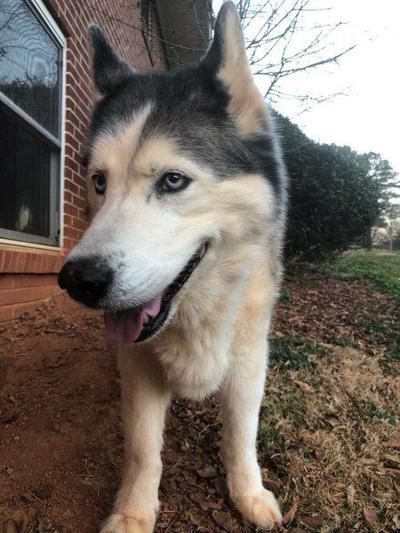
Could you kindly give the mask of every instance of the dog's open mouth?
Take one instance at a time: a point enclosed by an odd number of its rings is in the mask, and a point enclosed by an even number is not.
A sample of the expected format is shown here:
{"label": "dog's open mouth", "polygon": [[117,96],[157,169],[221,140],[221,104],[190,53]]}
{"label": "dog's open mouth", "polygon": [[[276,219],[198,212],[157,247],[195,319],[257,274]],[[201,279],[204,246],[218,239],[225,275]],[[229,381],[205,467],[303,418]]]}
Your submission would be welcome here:
{"label": "dog's open mouth", "polygon": [[163,293],[159,295],[142,307],[136,308],[132,308],[115,312],[105,312],[104,316],[106,329],[110,337],[115,341],[119,343],[126,343],[141,342],[150,338],[160,330],[168,318],[172,298],[176,295],[189,278],[204,256],[208,247],[208,242],[204,242],[198,249],[172,283],[167,287]]}

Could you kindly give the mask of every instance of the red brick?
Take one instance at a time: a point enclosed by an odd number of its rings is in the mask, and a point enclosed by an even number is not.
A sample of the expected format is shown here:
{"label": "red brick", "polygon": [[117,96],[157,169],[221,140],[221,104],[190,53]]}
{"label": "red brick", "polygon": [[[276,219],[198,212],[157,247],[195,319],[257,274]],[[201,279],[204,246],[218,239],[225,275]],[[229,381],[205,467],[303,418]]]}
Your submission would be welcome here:
{"label": "red brick", "polygon": [[73,197],[72,193],[68,191],[65,191],[64,194],[64,202],[67,203],[72,203]]}
{"label": "red brick", "polygon": [[69,236],[65,236],[64,239],[64,249],[65,253],[67,253],[71,250],[74,245],[74,241],[70,238],[67,237]]}
{"label": "red brick", "polygon": [[15,271],[18,272],[22,272],[24,267],[25,262],[24,255],[23,253],[18,253],[16,259],[16,266]]}
{"label": "red brick", "polygon": [[53,284],[49,286],[42,286],[20,287],[0,290],[0,307],[2,306],[11,305],[19,303],[28,302],[39,300],[47,298],[53,294],[60,292],[58,285]]}
{"label": "red brick", "polygon": [[65,213],[73,216],[76,217],[78,216],[78,208],[73,205],[69,204],[65,204],[64,207],[64,211]]}
{"label": "red brick", "polygon": [[73,227],[78,229],[79,230],[83,231],[86,230],[87,226],[87,222],[80,219],[73,218]]}
{"label": "red brick", "polygon": [[67,145],[71,145],[75,150],[79,150],[79,146],[80,144],[72,134],[67,133],[65,139],[66,146]]}
{"label": "red brick", "polygon": [[0,289],[11,288],[14,286],[15,280],[15,276],[7,274],[0,274]]}
{"label": "red brick", "polygon": [[64,183],[64,187],[66,191],[69,191],[74,194],[78,194],[79,190],[79,187],[69,179],[65,179]]}
{"label": "red brick", "polygon": [[3,322],[18,319],[25,313],[35,314],[38,309],[44,304],[49,301],[53,298],[60,294],[61,290],[56,294],[50,294],[45,298],[31,302],[24,302],[5,306],[0,308],[0,322]]}
{"label": "red brick", "polygon": [[65,236],[71,238],[76,242],[79,240],[80,236],[80,235],[79,231],[70,227],[66,227],[64,232]]}
{"label": "red brick", "polygon": [[[84,192],[84,196],[79,197],[74,195],[73,198],[73,205],[75,205],[79,209],[84,212],[87,206],[86,189],[86,188],[82,191]],[[86,179],[85,182],[86,184]]]}
{"label": "red brick", "polygon": [[11,266],[13,254],[13,252],[9,252],[5,254],[5,256],[2,269],[3,272],[10,272],[11,270]]}
{"label": "red brick", "polygon": [[75,172],[78,172],[79,168],[78,163],[78,161],[74,159],[67,155],[65,157],[65,164],[66,170],[69,169]]}
{"label": "red brick", "polygon": [[12,321],[13,317],[15,306],[11,305],[10,306],[4,307],[0,307],[0,322]]}

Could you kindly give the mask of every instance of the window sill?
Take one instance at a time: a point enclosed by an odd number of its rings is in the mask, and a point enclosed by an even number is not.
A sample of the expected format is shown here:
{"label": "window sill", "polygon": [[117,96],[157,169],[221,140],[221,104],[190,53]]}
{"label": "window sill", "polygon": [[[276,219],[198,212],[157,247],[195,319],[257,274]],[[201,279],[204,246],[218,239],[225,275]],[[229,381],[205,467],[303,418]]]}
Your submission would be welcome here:
{"label": "window sill", "polygon": [[0,249],[8,249],[12,251],[29,251],[36,252],[34,251],[42,252],[43,250],[51,252],[60,253],[63,249],[59,246],[53,246],[41,244],[34,243],[30,243],[16,240],[6,239],[0,237]]}

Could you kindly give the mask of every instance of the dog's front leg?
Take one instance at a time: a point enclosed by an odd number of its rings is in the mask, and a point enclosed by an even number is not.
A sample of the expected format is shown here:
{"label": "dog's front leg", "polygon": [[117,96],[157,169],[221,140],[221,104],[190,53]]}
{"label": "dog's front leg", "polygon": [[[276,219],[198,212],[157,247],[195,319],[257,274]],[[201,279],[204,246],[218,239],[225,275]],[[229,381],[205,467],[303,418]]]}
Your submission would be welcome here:
{"label": "dog's front leg", "polygon": [[[256,442],[259,411],[263,395],[266,370],[267,344],[265,338],[251,339],[246,336],[239,335],[234,350],[231,367],[221,391],[223,424],[222,441],[222,454],[227,474],[227,480],[230,496],[234,503],[245,518],[260,527],[271,528],[282,520],[279,507],[273,494],[263,487],[260,469],[258,463],[256,451]],[[254,335],[260,337],[260,332],[265,331],[265,326]]]}
{"label": "dog's front leg", "polygon": [[151,353],[132,353],[129,348],[123,347],[119,353],[119,367],[121,376],[122,398],[122,412],[125,436],[125,465],[120,489],[115,504],[113,513],[101,529],[101,533],[148,533],[153,531],[158,507],[158,491],[162,468],[160,452],[161,452],[165,414],[171,396],[165,386],[157,360],[153,358]]}

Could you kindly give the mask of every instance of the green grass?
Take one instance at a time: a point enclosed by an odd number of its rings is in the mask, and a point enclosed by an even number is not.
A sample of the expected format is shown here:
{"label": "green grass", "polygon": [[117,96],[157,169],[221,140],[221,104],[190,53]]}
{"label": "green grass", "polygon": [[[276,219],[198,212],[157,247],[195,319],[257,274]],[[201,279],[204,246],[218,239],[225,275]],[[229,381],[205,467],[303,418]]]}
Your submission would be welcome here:
{"label": "green grass", "polygon": [[381,420],[385,420],[389,422],[389,423],[393,425],[397,424],[397,420],[395,416],[387,411],[382,409],[378,409],[372,401],[370,406],[371,410],[371,416],[376,419]]}
{"label": "green grass", "polygon": [[319,346],[312,342],[302,337],[278,337],[270,336],[270,365],[291,370],[301,370],[312,366],[311,360],[313,356],[323,357],[329,354],[329,350]]}
{"label": "green grass", "polygon": [[364,279],[372,282],[379,291],[392,295],[400,303],[400,255],[396,254],[381,254],[374,252],[356,252],[349,255],[342,256],[333,261],[323,265],[323,269],[343,279]]}
{"label": "green grass", "polygon": [[287,290],[283,289],[280,294],[280,298],[279,296],[280,301],[287,301],[289,302],[293,301],[293,297],[291,293]]}
{"label": "green grass", "polygon": [[334,342],[336,346],[347,347],[353,348],[356,347],[356,344],[350,339],[344,336],[337,336]]}
{"label": "green grass", "polygon": [[390,322],[382,318],[376,317],[369,320],[363,320],[359,323],[364,329],[367,334],[375,339],[376,343],[386,347],[387,351],[385,354],[385,359],[389,364],[393,363],[395,366],[391,369],[397,372],[399,371],[398,364],[400,361],[400,330],[397,322],[390,321]]}
{"label": "green grass", "polygon": [[[355,252],[342,256],[331,262],[322,265],[322,271],[334,275],[340,279],[349,280],[356,280],[363,279],[371,282],[378,291],[391,295],[400,304],[400,253],[388,254],[373,252]],[[400,360],[400,330],[397,321],[384,316],[374,316],[367,320],[363,320],[361,324],[367,334],[375,339],[377,343],[387,347],[385,358],[392,372],[399,373],[398,364]],[[341,339],[336,343],[345,346],[347,340]]]}
{"label": "green grass", "polygon": [[357,415],[365,421],[372,420],[372,419],[379,420],[383,420],[388,422],[393,425],[397,424],[397,417],[387,410],[377,407],[374,401],[368,400],[370,401],[360,400],[355,408],[356,408],[358,412]]}

